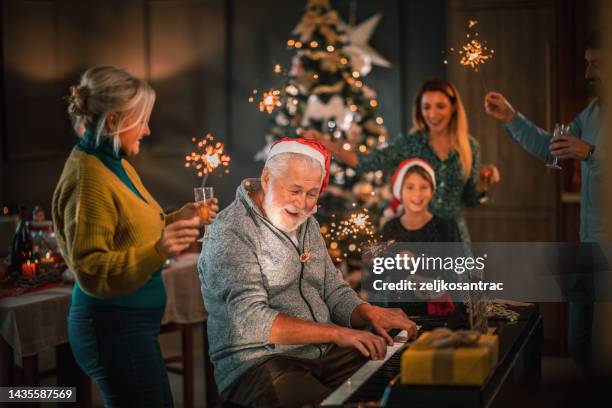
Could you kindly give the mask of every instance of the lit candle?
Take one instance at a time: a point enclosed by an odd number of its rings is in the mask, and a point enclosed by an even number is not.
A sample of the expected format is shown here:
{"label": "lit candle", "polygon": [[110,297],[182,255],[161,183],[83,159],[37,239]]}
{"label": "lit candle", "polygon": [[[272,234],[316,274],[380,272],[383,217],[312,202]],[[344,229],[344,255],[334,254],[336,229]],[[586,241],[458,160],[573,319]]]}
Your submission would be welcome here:
{"label": "lit candle", "polygon": [[26,263],[22,264],[21,270],[23,275],[28,278],[34,278],[36,275],[36,264],[32,263],[28,260]]}
{"label": "lit candle", "polygon": [[46,256],[40,260],[39,267],[39,271],[40,273],[52,271],[54,267],[55,263],[55,261],[50,252],[47,252]]}

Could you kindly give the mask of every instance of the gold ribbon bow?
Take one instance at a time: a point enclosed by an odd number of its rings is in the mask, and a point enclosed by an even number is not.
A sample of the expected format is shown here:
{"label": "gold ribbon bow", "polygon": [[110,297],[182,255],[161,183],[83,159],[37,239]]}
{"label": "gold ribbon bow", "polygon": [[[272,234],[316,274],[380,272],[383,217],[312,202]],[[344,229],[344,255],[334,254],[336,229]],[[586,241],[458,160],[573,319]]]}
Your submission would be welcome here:
{"label": "gold ribbon bow", "polygon": [[[302,19],[302,20],[295,28],[292,33],[293,35],[300,34],[300,41],[304,43],[308,41],[317,27],[322,26],[320,31],[326,37],[328,41],[333,41],[336,37],[331,29],[327,28],[327,26],[337,24],[338,20],[337,12],[331,10],[326,13],[318,16],[316,12],[307,12]],[[326,29],[322,28],[326,27]]]}
{"label": "gold ribbon bow", "polygon": [[333,85],[318,85],[313,88],[312,91],[313,94],[334,93],[337,93],[341,91],[344,87],[344,81],[340,81]]}
{"label": "gold ribbon bow", "polygon": [[412,344],[410,348],[420,350],[450,348],[467,347],[472,347],[477,345],[480,338],[480,334],[474,331],[466,330],[453,331],[447,328],[436,328],[425,339],[419,339]]}

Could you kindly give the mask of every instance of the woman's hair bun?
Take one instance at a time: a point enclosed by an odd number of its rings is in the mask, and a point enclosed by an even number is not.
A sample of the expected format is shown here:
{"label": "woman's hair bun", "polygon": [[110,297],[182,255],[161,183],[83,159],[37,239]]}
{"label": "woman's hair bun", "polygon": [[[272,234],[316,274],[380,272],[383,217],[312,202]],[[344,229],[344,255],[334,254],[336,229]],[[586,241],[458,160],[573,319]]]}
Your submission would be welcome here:
{"label": "woman's hair bun", "polygon": [[81,86],[70,86],[69,90],[70,94],[64,98],[68,101],[68,111],[72,114],[76,116],[84,116],[88,115],[87,104],[87,98],[89,94],[89,90],[85,86],[79,85]]}

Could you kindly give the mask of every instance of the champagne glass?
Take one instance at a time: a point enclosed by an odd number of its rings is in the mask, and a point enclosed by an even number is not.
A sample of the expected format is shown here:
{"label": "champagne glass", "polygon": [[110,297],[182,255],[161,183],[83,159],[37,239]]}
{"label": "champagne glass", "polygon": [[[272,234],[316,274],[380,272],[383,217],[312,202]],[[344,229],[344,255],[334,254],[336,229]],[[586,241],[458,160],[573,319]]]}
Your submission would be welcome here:
{"label": "champagne glass", "polygon": [[[214,197],[214,191],[213,187],[195,187],[194,190],[195,201],[200,204],[198,207],[198,214],[201,220],[207,220],[209,217],[209,203]],[[208,239],[208,232],[206,226],[204,226],[204,236],[197,241],[202,242]]]}
{"label": "champagne glass", "polygon": [[[479,178],[482,174],[482,176],[488,179],[490,179],[493,175],[494,170],[491,168],[495,166],[491,163],[481,165],[481,169],[479,171]],[[494,200],[490,198],[489,194],[485,194],[481,199],[480,197],[480,203],[483,204],[487,203],[491,204],[494,203]]]}
{"label": "champagne glass", "polygon": [[[556,137],[569,134],[569,126],[567,126],[562,124],[556,123],[554,128],[553,137]],[[558,163],[558,157],[554,156],[552,163],[547,162],[546,167],[556,170],[562,170],[562,168]]]}

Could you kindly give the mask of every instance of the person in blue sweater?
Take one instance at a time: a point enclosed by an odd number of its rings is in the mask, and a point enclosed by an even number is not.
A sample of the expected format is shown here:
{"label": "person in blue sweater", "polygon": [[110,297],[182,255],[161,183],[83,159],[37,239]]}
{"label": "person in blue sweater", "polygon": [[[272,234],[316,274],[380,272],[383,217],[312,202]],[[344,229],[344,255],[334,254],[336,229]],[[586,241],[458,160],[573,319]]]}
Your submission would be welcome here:
{"label": "person in blue sweater", "polygon": [[[485,97],[485,109],[488,114],[504,123],[503,127],[524,149],[540,159],[551,162],[555,156],[559,159],[575,159],[581,162],[580,240],[583,248],[588,248],[590,243],[602,242],[604,229],[602,206],[600,202],[602,195],[603,161],[605,156],[602,149],[603,136],[601,130],[601,62],[603,55],[600,32],[596,31],[589,38],[585,46],[585,57],[586,65],[585,78],[593,92],[594,97],[588,105],[569,125],[570,135],[554,137],[551,133],[538,127],[517,111],[502,94],[494,92],[488,93]],[[568,351],[575,361],[584,368],[589,368],[591,364],[593,301],[574,301],[570,300],[570,309],[568,343]]]}

